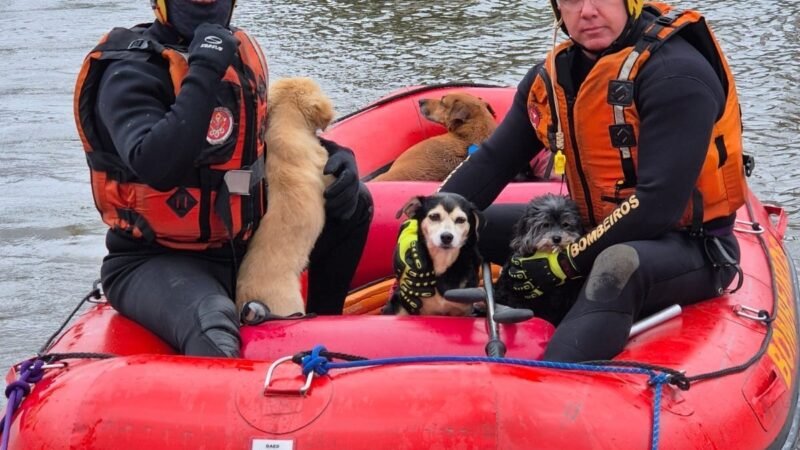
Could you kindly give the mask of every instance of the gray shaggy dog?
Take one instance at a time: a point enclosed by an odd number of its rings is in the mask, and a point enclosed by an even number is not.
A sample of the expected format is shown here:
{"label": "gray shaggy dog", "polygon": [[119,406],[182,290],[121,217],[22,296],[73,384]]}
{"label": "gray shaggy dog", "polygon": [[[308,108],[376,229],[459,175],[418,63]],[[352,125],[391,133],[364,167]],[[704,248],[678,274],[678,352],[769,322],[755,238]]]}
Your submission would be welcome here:
{"label": "gray shaggy dog", "polygon": [[[576,241],[583,233],[580,215],[576,203],[564,195],[546,194],[531,200],[526,209],[513,228],[513,237],[510,243],[511,254],[509,259],[519,256],[529,256],[538,251],[552,252],[564,249],[571,243]],[[513,290],[510,281],[501,276],[494,287],[496,302],[516,308],[527,308],[533,310],[535,315],[556,324],[562,320],[574,302],[581,283],[568,283],[558,287],[538,298],[531,300],[527,300]],[[508,269],[509,263],[505,264],[503,271]]]}

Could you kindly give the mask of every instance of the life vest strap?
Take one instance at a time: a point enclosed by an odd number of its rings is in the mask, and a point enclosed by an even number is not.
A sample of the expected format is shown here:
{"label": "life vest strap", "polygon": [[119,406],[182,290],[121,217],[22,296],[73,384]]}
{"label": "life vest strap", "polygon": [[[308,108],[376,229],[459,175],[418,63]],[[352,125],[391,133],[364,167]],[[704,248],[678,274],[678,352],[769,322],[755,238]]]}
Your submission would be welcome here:
{"label": "life vest strap", "polygon": [[[231,240],[234,238],[233,233],[233,215],[232,215],[230,198],[232,194],[243,195],[249,196],[253,188],[259,184],[259,182],[265,178],[265,159],[262,155],[254,163],[240,170],[226,172],[223,183],[219,187],[214,207],[215,212],[222,221],[226,229]],[[250,174],[245,193],[238,181],[234,181],[233,173]]]}
{"label": "life vest strap", "polygon": [[144,240],[149,243],[154,243],[156,240],[156,234],[144,217],[132,209],[124,208],[117,208],[117,214],[120,219],[127,222],[128,226],[122,230],[132,235],[136,229],[141,233]]}
{"label": "life vest strap", "polygon": [[676,9],[671,10],[665,14],[660,14],[660,12],[654,8],[650,10],[655,14],[659,14],[652,24],[650,24],[644,32],[639,40],[634,47],[637,52],[641,53],[648,49],[652,51],[663,42],[663,38],[659,37],[664,28],[673,27],[673,23],[683,14],[683,11]]}
{"label": "life vest strap", "polygon": [[703,218],[704,214],[703,209],[703,196],[699,189],[695,187],[692,193],[692,204],[691,223],[689,232],[691,237],[699,237],[703,235]]}
{"label": "life vest strap", "polygon": [[222,187],[226,183],[215,182],[213,172],[207,167],[202,167],[198,169],[200,181],[200,201],[199,224],[200,234],[198,242],[208,242],[211,235],[211,196],[212,192],[218,186]]}

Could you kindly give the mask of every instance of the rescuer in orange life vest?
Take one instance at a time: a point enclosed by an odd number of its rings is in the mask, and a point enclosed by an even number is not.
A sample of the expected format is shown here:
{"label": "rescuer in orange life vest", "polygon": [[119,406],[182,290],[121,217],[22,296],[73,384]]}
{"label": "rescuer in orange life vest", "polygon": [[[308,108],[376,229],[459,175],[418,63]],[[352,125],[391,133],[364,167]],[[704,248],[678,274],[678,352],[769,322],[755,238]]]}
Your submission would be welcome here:
{"label": "rescuer in orange life vest", "polygon": [[[688,304],[720,295],[738,274],[739,248],[733,229],[736,209],[743,204],[745,194],[740,115],[734,80],[717,42],[701,16],[693,11],[676,11],[663,4],[643,4],[642,0],[551,0],[557,24],[571,38],[558,46],[528,72],[519,85],[511,109],[492,136],[446,179],[440,190],[459,193],[486,209],[523,165],[541,151],[550,151],[565,164],[565,177],[571,197],[577,202],[587,233],[564,251],[512,258],[503,274],[517,292],[534,302],[537,296],[568,280],[583,284],[577,299],[558,326],[543,358],[556,361],[581,361],[613,358],[625,347],[632,322],[676,303]],[[481,252],[486,259],[502,265],[509,259],[508,244],[513,226],[525,205],[492,205],[486,211],[486,227],[481,233]],[[408,271],[410,267],[430,262],[414,260],[413,244],[401,233],[396,251],[395,266],[407,291],[430,296],[433,279],[425,270]]]}
{"label": "rescuer in orange life vest", "polygon": [[[157,21],[130,29],[116,28],[106,35],[86,58],[76,86],[75,101],[76,120],[91,171],[94,202],[110,229],[105,240],[109,252],[101,268],[102,284],[109,302],[117,311],[143,325],[184,354],[211,356],[238,356],[240,347],[239,319],[233,301],[237,263],[242,260],[247,240],[266,210],[265,157],[268,70],[260,48],[248,34],[229,25],[236,0],[150,0]],[[310,256],[307,312],[322,314],[339,314],[363,249],[372,214],[372,198],[359,180],[353,151],[323,139],[330,156],[324,172],[337,178],[325,191],[327,222]],[[243,316],[250,324],[264,319],[264,312]]]}

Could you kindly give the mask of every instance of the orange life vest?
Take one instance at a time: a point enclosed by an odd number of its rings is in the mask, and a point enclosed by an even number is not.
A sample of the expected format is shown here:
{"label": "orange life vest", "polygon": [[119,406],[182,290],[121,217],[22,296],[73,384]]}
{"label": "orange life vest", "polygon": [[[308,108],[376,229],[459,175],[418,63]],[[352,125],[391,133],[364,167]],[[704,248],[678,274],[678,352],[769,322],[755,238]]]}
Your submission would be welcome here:
{"label": "orange life vest", "polygon": [[184,55],[144,37],[145,25],[129,29],[117,28],[106,34],[85,59],[78,78],[74,99],[75,120],[91,172],[91,183],[95,204],[104,222],[113,229],[171,248],[195,250],[221,246],[232,239],[247,240],[264,212],[266,197],[264,184],[265,138],[267,114],[266,100],[268,73],[265,59],[257,43],[242,30],[233,30],[240,43],[239,52],[241,63],[230,66],[223,77],[222,87],[237,93],[238,98],[229,105],[218,105],[212,114],[207,135],[208,144],[225,146],[224,157],[217,155],[201,161],[191,178],[197,181],[165,191],[159,191],[141,182],[124,163],[114,148],[103,148],[98,133],[95,109],[98,87],[104,71],[110,61],[132,57],[159,54],[168,62],[170,75],[176,97],[189,67]]}
{"label": "orange life vest", "polygon": [[639,116],[634,100],[634,80],[652,54],[666,41],[677,34],[683,36],[702,53],[718,73],[726,95],[726,104],[721,118],[715,123],[705,160],[692,197],[677,227],[691,227],[694,232],[701,232],[702,225],[719,218],[727,218],[744,203],[746,189],[743,166],[741,116],[733,76],[715,37],[700,14],[695,11],[673,11],[666,4],[650,3],[645,7],[658,18],[646,28],[643,35],[635,45],[601,57],[585,79],[571,109],[563,88],[556,82],[554,61],[573,45],[571,41],[562,43],[549,54],[529,93],[528,104],[529,115],[538,137],[552,152],[563,151],[566,158],[566,176],[572,198],[578,203],[584,219],[591,228],[617,218],[639,202],[635,196],[639,125]]}

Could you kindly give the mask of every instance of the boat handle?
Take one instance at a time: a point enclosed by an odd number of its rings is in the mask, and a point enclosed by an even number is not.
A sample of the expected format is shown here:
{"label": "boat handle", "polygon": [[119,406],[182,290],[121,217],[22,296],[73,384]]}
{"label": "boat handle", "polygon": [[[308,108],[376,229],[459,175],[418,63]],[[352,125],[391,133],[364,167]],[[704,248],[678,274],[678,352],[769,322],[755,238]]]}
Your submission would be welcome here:
{"label": "boat handle", "polygon": [[263,395],[284,395],[289,394],[305,396],[310,389],[315,373],[313,370],[309,372],[306,378],[305,384],[298,389],[282,389],[270,388],[274,371],[276,367],[285,362],[292,361],[293,357],[291,356],[287,356],[275,360],[270,366],[268,370],[264,384]]}
{"label": "boat handle", "polygon": [[766,323],[769,319],[769,315],[764,311],[755,309],[751,307],[739,304],[735,304],[733,308],[734,313],[741,317],[747,318],[752,320]]}
{"label": "boat handle", "polygon": [[743,228],[734,226],[734,231],[749,234],[754,234],[758,235],[764,233],[765,229],[757,222],[741,220],[736,218],[735,223],[749,226],[749,228]]}
{"label": "boat handle", "polygon": [[778,219],[772,223],[774,224],[775,231],[779,240],[783,240],[788,224],[788,216],[783,208],[778,206],[770,205],[763,205],[770,218],[776,217]]}

